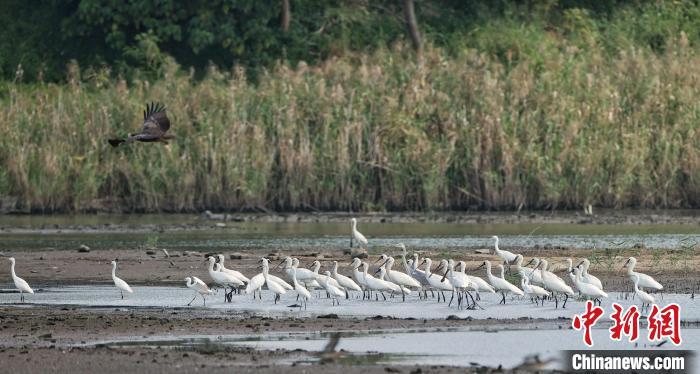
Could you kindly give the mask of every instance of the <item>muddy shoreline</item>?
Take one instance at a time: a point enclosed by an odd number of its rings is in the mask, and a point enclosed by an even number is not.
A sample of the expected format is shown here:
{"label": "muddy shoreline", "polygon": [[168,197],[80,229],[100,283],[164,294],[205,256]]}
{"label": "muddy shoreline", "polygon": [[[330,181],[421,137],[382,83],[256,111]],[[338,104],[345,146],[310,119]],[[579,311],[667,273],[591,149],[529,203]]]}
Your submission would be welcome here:
{"label": "muddy shoreline", "polygon": [[[273,332],[333,332],[348,333],[412,329],[431,331],[466,327],[477,328],[516,326],[525,322],[521,320],[459,320],[443,319],[425,320],[382,318],[343,318],[337,319],[315,318],[270,318],[244,316],[201,309],[145,309],[133,310],[101,308],[94,309],[2,306],[0,310],[0,358],[10,372],[19,373],[41,372],[45,367],[37,367],[37,363],[51,363],[52,372],[92,372],[170,372],[174,369],[184,372],[204,371],[209,372],[262,372],[321,373],[332,372],[355,373],[379,373],[386,372],[409,373],[432,372],[440,373],[463,372],[470,369],[453,367],[376,364],[353,362],[354,358],[342,352],[332,355],[323,355],[319,352],[292,350],[256,350],[246,347],[212,345],[173,348],[154,346],[121,346],[109,343],[134,337],[198,335],[255,335]],[[528,323],[541,322],[557,325],[568,325],[568,321],[549,321],[529,319]],[[475,366],[472,370],[488,372],[493,369]]]}

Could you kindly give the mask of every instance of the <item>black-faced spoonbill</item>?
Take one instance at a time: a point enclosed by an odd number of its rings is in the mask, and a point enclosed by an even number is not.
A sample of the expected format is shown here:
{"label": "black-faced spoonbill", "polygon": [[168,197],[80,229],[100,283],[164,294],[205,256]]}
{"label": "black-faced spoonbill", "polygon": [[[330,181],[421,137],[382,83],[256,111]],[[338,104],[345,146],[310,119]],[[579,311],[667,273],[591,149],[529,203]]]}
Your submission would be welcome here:
{"label": "black-faced spoonbill", "polygon": [[206,300],[205,295],[210,295],[214,293],[202,280],[195,276],[187,277],[184,279],[187,287],[195,291],[195,295],[193,299],[186,306],[190,306],[192,302],[196,299],[197,295],[201,295],[203,300],[203,305],[206,306]]}
{"label": "black-faced spoonbill", "polygon": [[134,293],[131,287],[123,280],[116,276],[116,272],[117,262],[115,261],[111,261],[112,267],[112,278],[115,285],[120,291],[121,295],[121,298],[124,299],[124,292],[130,293]]}
{"label": "black-faced spoonbill", "polygon": [[11,263],[11,273],[15,287],[19,290],[20,294],[20,302],[24,302],[24,298],[23,294],[25,293],[34,294],[33,290],[25,280],[17,276],[15,272],[15,258],[11,257],[8,259]]}
{"label": "black-faced spoonbill", "polygon": [[[237,287],[245,285],[241,280],[234,276],[230,274],[215,270],[215,258],[209,255],[208,260],[208,271],[211,278],[214,282],[220,285],[224,288],[224,292],[225,302],[232,302],[232,298],[233,290]],[[227,287],[231,287],[231,291],[227,292]],[[220,264],[216,264],[217,267],[220,267]]]}
{"label": "black-faced spoonbill", "polygon": [[581,279],[581,275],[582,271],[580,267],[577,267],[572,269],[574,276],[574,284],[580,292],[582,297],[588,299],[592,299],[596,303],[601,304],[600,298],[607,298],[608,294],[601,289],[590,283],[583,282]]}
{"label": "black-faced spoonbill", "polygon": [[262,273],[264,277],[267,288],[274,293],[274,302],[275,304],[280,300],[281,296],[286,293],[286,289],[281,285],[273,280],[269,276],[269,261],[265,258],[261,258],[262,266]]}
{"label": "black-faced spoonbill", "polygon": [[581,280],[582,282],[591,284],[597,287],[602,290],[603,288],[602,283],[599,278],[596,277],[589,273],[590,262],[586,257],[578,264],[581,268]]}
{"label": "black-faced spoonbill", "polygon": [[330,271],[325,271],[325,274],[320,275],[319,280],[320,285],[325,289],[327,293],[334,301],[333,305],[340,305],[338,298],[342,298],[345,294],[344,290],[340,286],[336,280],[331,277]]}
{"label": "black-faced spoonbill", "polygon": [[221,265],[220,271],[227,273],[237,278],[243,282],[247,284],[249,282],[249,278],[248,278],[240,272],[232,269],[226,268],[224,264],[225,258],[226,257],[222,254],[218,254],[217,256],[219,264]]}
{"label": "black-faced spoonbill", "polygon": [[637,285],[641,288],[650,288],[656,290],[662,290],[663,286],[652,277],[646,274],[633,271],[635,267],[637,261],[635,257],[630,257],[626,262],[623,267],[627,267],[627,273],[629,278],[634,282],[635,275],[638,279]]}
{"label": "black-faced spoonbill", "polygon": [[332,276],[345,291],[346,299],[349,298],[349,291],[363,291],[358,284],[350,278],[344,275],[338,273],[338,261],[333,261],[332,273],[331,274]]}
{"label": "black-faced spoonbill", "polygon": [[486,260],[478,268],[485,267],[486,269],[486,274],[488,281],[494,289],[502,294],[502,299],[499,303],[505,305],[506,301],[506,293],[513,293],[517,295],[523,295],[522,291],[514,285],[502,278],[497,277],[492,274],[490,261]]}
{"label": "black-faced spoonbill", "polygon": [[[423,261],[425,268],[424,272],[428,283],[430,288],[436,290],[438,294],[438,302],[440,302],[440,295],[446,303],[446,298],[443,291],[451,291],[453,287],[452,286],[448,279],[442,279],[443,277],[437,274],[433,274],[431,269],[432,265],[432,260],[426,257]],[[444,267],[446,268],[447,261],[442,259],[440,264],[435,271],[438,271]]]}
{"label": "black-faced spoonbill", "polygon": [[552,292],[552,294],[555,300],[555,308],[558,308],[558,301],[557,294],[565,294],[565,299],[563,305],[564,309],[569,296],[574,296],[573,289],[564,282],[564,280],[559,277],[555,274],[547,270],[548,264],[546,260],[542,259],[537,267],[540,267],[544,286],[544,288]]}

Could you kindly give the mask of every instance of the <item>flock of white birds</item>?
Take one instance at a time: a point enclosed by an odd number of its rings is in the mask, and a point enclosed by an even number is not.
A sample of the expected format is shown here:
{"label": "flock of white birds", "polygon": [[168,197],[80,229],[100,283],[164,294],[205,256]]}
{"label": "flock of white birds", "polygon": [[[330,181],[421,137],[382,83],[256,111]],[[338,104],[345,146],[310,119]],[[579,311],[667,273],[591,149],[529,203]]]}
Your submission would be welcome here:
{"label": "flock of white birds", "polygon": [[[405,246],[398,243],[402,271],[394,268],[397,258],[382,254],[374,264],[381,262],[375,271],[370,272],[370,265],[356,257],[350,262],[351,276],[339,274],[337,261],[333,261],[331,269],[320,273],[321,263],[315,260],[306,268],[299,268],[299,259],[287,257],[274,268],[282,267],[288,281],[270,273],[269,259],[260,258],[262,272],[250,278],[235,270],[224,267],[224,256],[208,257],[208,272],[212,282],[224,289],[224,300],[231,303],[234,292],[245,292],[261,299],[263,287],[272,293],[275,305],[288,292],[296,293],[297,306],[305,308],[312,295],[312,290],[323,290],[328,298],[339,305],[342,298],[349,298],[353,292],[362,293],[362,300],[375,299],[400,296],[404,302],[407,296],[417,292],[419,299],[428,299],[428,291],[440,301],[446,302],[445,291],[451,292],[450,307],[456,296],[458,309],[479,307],[480,293],[501,293],[501,303],[506,304],[506,295],[527,296],[537,305],[544,305],[545,300],[554,300],[556,309],[562,296],[564,309],[568,298],[576,295],[575,289],[581,298],[599,303],[608,296],[600,279],[589,273],[590,261],[585,258],[575,266],[572,259],[567,259],[567,281],[549,270],[547,259],[533,258],[523,266],[523,255],[499,249],[499,238],[494,236],[494,254],[500,258],[498,265],[499,274],[493,275],[491,261],[484,261],[478,268],[485,268],[486,279],[466,274],[466,262],[442,259],[434,270],[431,258],[421,258],[415,253],[409,259]],[[663,286],[652,277],[634,270],[637,260],[631,256],[624,264],[628,275],[634,286],[634,291],[644,307],[654,303],[656,299],[643,289],[662,290]],[[186,286],[195,292],[194,297],[187,305],[191,304],[200,294],[206,306],[206,297],[215,293],[205,282],[195,276],[185,277]],[[15,258],[9,258],[14,285],[20,291],[20,301],[24,303],[24,293],[33,294],[33,290],[25,280],[15,274]],[[123,300],[125,293],[133,293],[133,289],[123,280],[116,276],[117,263],[112,261],[112,279]],[[368,245],[368,239],[357,230],[357,220],[351,218],[351,247],[355,240],[361,248]],[[506,265],[510,272],[513,267],[520,278],[520,288],[505,278]]]}

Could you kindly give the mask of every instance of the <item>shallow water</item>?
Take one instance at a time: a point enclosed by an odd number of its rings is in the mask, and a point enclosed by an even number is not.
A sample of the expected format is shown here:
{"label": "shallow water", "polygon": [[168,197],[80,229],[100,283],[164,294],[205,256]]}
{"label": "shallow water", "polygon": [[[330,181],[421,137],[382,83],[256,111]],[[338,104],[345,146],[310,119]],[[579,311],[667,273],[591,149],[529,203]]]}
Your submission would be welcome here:
{"label": "shallow water", "polygon": [[[541,360],[556,359],[546,367],[552,369],[563,369],[563,364],[559,360],[561,350],[585,349],[579,331],[555,328],[548,324],[530,325],[528,329],[501,329],[496,327],[485,330],[463,329],[407,331],[397,330],[377,332],[343,333],[336,350],[342,350],[356,357],[370,356],[372,361],[379,364],[418,365],[446,365],[466,367],[480,365],[495,367],[501,365],[505,368],[512,368],[523,362],[526,356],[538,355]],[[122,340],[93,342],[87,344],[103,344],[114,347],[129,346],[192,347],[208,345],[229,345],[244,346],[262,350],[273,350],[280,349],[319,352],[323,350],[328,341],[329,333],[273,333],[262,335],[206,335],[130,337]],[[678,348],[667,342],[662,348],[655,347],[659,342],[649,343],[645,334],[640,334],[640,339],[635,343],[611,341],[607,329],[594,329],[592,333],[595,349],[611,350],[636,349],[687,349],[700,345],[700,329],[685,328],[682,332],[683,342]],[[309,355],[305,361],[310,362],[317,360],[317,356]],[[485,342],[494,349],[484,349]],[[378,352],[382,353],[376,357],[371,357]]]}
{"label": "shallow water", "polygon": [[[393,247],[401,241],[409,247],[432,248],[489,248],[494,244],[490,236],[498,233],[501,237],[501,247],[541,247],[554,246],[578,248],[626,248],[641,245],[651,248],[676,248],[700,243],[700,229],[693,225],[620,225],[530,224],[461,224],[439,223],[379,223],[363,225],[360,229],[369,237],[371,249]],[[94,249],[107,249],[136,248],[149,244],[156,244],[160,247],[176,250],[199,250],[206,251],[302,248],[314,249],[346,248],[350,245],[348,224],[334,223],[247,223],[228,223],[225,229],[182,229],[160,233],[152,232],[105,231],[101,232],[53,229],[37,232],[0,231],[0,250],[37,249],[74,249],[83,243]],[[37,229],[36,224],[28,224],[28,228]]]}
{"label": "shallow water", "polygon": [[[500,295],[484,294],[479,303],[485,310],[456,310],[454,302],[450,308],[444,303],[437,303],[436,299],[419,300],[417,294],[409,295],[406,302],[402,302],[400,297],[384,301],[380,295],[378,301],[364,301],[359,298],[340,299],[341,306],[332,306],[332,301],[323,294],[319,299],[319,292],[313,292],[313,298],[308,302],[306,310],[287,307],[295,303],[296,294],[292,291],[282,296],[281,302],[274,304],[272,295],[268,290],[263,290],[262,300],[254,300],[248,295],[234,295],[232,303],[223,303],[223,292],[208,298],[206,308],[215,310],[244,312],[261,316],[276,317],[311,317],[332,313],[342,316],[353,317],[388,316],[400,318],[441,319],[453,314],[461,318],[470,317],[476,319],[499,318],[503,319],[520,318],[544,318],[548,319],[571,318],[573,314],[583,312],[585,304],[580,301],[569,299],[566,309],[555,309],[554,302],[546,302],[544,306],[536,306],[527,299],[512,299],[508,296],[506,305],[499,305]],[[41,288],[41,292],[26,296],[26,302],[50,305],[70,305],[82,307],[139,307],[162,308],[184,307],[194,296],[192,291],[184,287],[134,287],[134,294],[130,294],[122,301],[119,291],[114,286],[66,286],[58,288],[51,287]],[[686,294],[663,294],[663,300],[659,294],[657,298],[660,306],[676,302],[682,307],[681,319],[685,321],[700,321],[700,303]],[[622,293],[611,293],[611,298],[603,303],[606,311],[611,310],[610,303],[614,301],[624,306],[628,306],[636,302],[630,298],[625,299]],[[2,292],[0,296],[0,304],[17,303],[19,294]],[[202,308],[202,300],[200,296],[193,304],[196,308]],[[8,292],[12,287],[6,284],[2,288]],[[448,302],[450,297],[447,292]]]}

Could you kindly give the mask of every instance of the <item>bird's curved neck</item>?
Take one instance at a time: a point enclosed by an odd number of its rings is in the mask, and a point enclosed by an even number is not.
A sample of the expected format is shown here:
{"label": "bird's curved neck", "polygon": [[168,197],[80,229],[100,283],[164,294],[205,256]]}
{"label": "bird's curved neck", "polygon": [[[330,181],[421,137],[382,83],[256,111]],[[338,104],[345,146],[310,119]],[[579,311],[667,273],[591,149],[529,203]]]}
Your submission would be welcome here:
{"label": "bird's curved neck", "polygon": [[499,240],[496,236],[495,241],[495,251],[496,253],[500,252],[499,245]]}
{"label": "bird's curved neck", "polygon": [[13,278],[16,278],[17,277],[15,271],[15,263],[13,260],[11,263],[11,273]]}
{"label": "bird's curved neck", "polygon": [[115,262],[112,267],[112,277],[115,278],[116,276],[116,266],[117,266]]}

